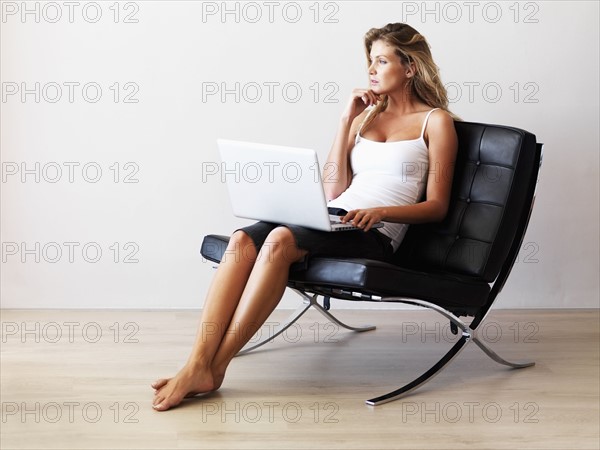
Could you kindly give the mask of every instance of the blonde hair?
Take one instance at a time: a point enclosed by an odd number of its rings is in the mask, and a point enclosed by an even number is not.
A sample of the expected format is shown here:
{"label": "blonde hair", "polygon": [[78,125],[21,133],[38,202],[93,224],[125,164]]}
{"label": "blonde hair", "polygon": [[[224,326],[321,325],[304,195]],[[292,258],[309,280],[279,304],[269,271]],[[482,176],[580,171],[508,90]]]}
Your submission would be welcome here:
{"label": "blonde hair", "polygon": [[[372,46],[375,41],[381,40],[394,48],[394,53],[400,58],[402,65],[408,67],[411,62],[415,64],[415,75],[410,78],[410,91],[413,96],[433,108],[439,108],[448,112],[453,119],[458,121],[463,120],[449,110],[447,92],[441,81],[438,66],[434,63],[428,43],[423,35],[409,25],[402,23],[390,23],[381,28],[372,28],[365,34],[364,41],[368,67],[370,63],[370,54]],[[384,95],[382,101],[377,104],[362,127],[365,128],[370,124],[379,112],[384,112],[388,105],[388,96]]]}

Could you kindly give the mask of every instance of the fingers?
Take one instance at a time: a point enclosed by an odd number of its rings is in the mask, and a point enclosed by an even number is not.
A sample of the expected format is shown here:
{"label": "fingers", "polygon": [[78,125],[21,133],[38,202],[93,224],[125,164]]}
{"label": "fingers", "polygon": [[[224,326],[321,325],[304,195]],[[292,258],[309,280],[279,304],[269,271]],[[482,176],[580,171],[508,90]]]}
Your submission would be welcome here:
{"label": "fingers", "polygon": [[366,222],[366,223],[360,225],[359,228],[360,228],[365,232],[369,231],[374,222],[373,219],[368,219]]}
{"label": "fingers", "polygon": [[342,223],[346,223],[352,220],[355,216],[358,211],[359,210],[351,210],[344,216],[340,219]]}
{"label": "fingers", "polygon": [[370,215],[365,212],[361,214],[357,214],[353,222],[355,226],[361,229],[365,232],[369,230],[372,224],[372,219]]}
{"label": "fingers", "polygon": [[368,106],[376,104],[381,98],[378,94],[376,94],[371,90],[367,90],[362,94],[361,98],[366,105]]}
{"label": "fingers", "polygon": [[383,98],[381,95],[375,93],[370,89],[363,89],[357,88],[352,90],[349,102],[347,107],[343,114],[343,116],[352,120],[361,113],[369,106],[374,105]]}
{"label": "fingers", "polygon": [[351,210],[340,220],[344,223],[351,221],[354,226],[361,229],[365,232],[369,230],[376,221],[376,218],[371,215],[369,211],[363,210]]}
{"label": "fingers", "polygon": [[353,90],[353,96],[355,101],[360,98],[365,105],[368,106],[375,104],[381,100],[381,95],[377,94],[370,89],[357,89],[359,88]]}

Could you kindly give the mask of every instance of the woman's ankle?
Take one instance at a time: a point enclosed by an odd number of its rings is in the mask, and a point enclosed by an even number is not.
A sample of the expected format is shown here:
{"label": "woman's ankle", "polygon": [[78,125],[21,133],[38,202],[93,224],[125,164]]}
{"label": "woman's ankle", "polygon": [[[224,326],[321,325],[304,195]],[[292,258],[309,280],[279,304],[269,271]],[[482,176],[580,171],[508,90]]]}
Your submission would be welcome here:
{"label": "woman's ankle", "polygon": [[224,363],[220,364],[215,364],[211,367],[211,371],[215,380],[220,380],[222,381],[225,375],[229,363],[225,364]]}
{"label": "woman's ankle", "polygon": [[193,370],[194,372],[201,371],[210,371],[211,369],[212,361],[208,360],[205,358],[198,356],[190,356],[186,362],[186,366]]}

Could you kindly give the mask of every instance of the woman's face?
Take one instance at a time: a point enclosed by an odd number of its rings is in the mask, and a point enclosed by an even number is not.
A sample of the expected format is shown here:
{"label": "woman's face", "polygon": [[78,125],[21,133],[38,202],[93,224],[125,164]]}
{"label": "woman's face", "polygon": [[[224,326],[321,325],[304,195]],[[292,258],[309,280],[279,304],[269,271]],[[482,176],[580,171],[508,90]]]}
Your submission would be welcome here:
{"label": "woman's face", "polygon": [[377,94],[388,94],[397,91],[402,92],[409,77],[410,70],[402,64],[401,60],[394,52],[393,47],[381,40],[378,40],[373,42],[370,54],[370,65],[368,69],[370,82],[370,88]]}

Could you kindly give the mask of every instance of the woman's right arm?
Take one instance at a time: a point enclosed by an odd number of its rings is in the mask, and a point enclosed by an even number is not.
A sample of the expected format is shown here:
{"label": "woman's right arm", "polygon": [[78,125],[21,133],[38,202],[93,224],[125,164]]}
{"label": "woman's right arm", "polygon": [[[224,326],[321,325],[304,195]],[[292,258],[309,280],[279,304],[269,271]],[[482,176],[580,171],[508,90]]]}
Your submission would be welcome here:
{"label": "woman's right arm", "polygon": [[354,138],[358,130],[359,125],[367,114],[366,107],[375,104],[381,98],[370,90],[362,89],[354,89],[347,106],[340,119],[335,140],[328,156],[327,161],[323,167],[323,181],[324,189],[327,201],[337,198],[343,192],[347,189],[352,179],[352,169],[350,163],[350,153],[354,145]]}
{"label": "woman's right arm", "polygon": [[352,178],[352,171],[349,158],[351,149],[353,145],[352,138],[357,117],[352,122],[350,119],[342,117],[339,122],[337,134],[331,149],[329,153],[327,161],[323,167],[323,185],[327,201],[337,198],[349,185]]}

